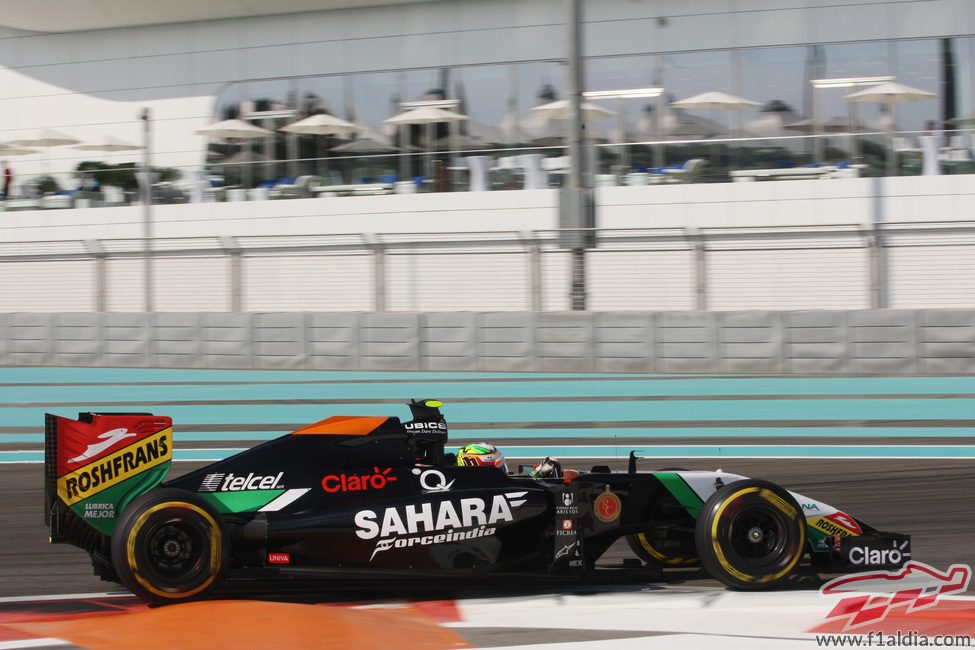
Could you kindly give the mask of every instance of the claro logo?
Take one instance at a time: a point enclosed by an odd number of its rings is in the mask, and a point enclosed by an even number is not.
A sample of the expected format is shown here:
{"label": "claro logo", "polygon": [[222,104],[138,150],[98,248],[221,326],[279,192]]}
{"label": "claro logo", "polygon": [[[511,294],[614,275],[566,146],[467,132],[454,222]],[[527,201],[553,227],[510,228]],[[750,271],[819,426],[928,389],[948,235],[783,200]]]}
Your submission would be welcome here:
{"label": "claro logo", "polygon": [[911,550],[904,550],[909,547],[906,540],[899,543],[895,541],[891,548],[875,548],[867,545],[853,546],[848,551],[848,561],[853,565],[875,566],[898,565],[902,563],[905,558],[911,558]]}
{"label": "claro logo", "polygon": [[382,490],[390,483],[397,481],[397,477],[390,475],[392,468],[388,468],[381,470],[374,466],[372,474],[334,474],[325,476],[322,481],[322,487],[327,493],[344,492],[354,492],[372,490]]}

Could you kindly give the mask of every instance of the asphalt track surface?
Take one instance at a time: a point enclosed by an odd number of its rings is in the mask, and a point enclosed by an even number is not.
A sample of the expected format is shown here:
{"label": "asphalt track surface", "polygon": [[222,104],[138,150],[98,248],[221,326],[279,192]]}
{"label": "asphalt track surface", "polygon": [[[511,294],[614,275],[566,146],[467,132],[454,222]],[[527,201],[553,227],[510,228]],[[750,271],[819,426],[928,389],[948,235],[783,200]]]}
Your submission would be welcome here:
{"label": "asphalt track surface", "polygon": [[[951,564],[962,563],[975,567],[975,519],[972,515],[971,497],[975,492],[975,463],[960,460],[949,463],[922,461],[872,461],[867,468],[862,461],[755,461],[737,460],[724,463],[724,471],[765,478],[849,511],[881,529],[912,534],[913,558],[944,570]],[[0,552],[0,597],[114,591],[118,586],[98,580],[93,574],[86,553],[68,545],[48,545],[42,512],[42,467],[34,463],[0,467],[0,489],[4,502],[4,543]],[[717,584],[692,573],[675,573],[664,576],[673,584]],[[306,595],[312,597],[335,597],[347,592],[352,585],[323,585]],[[459,586],[446,584],[420,589],[429,597],[456,595]],[[680,465],[689,469],[714,469],[713,464],[692,459]],[[179,463],[174,472],[189,471],[201,464]]]}
{"label": "asphalt track surface", "polygon": [[[333,414],[408,415],[402,403],[411,396],[443,398],[453,441],[488,439],[504,448],[554,448],[562,451],[564,466],[584,469],[597,462],[622,470],[629,447],[673,450],[663,459],[645,453],[640,468],[716,469],[763,478],[840,508],[881,529],[912,534],[913,558],[943,570],[953,563],[975,566],[975,523],[970,502],[975,489],[975,459],[971,453],[975,377],[894,377],[816,378],[529,375],[515,376],[439,374],[384,376],[380,373],[259,373],[253,372],[65,370],[0,368],[0,460],[42,450],[43,411],[74,417],[79,410],[146,410],[175,416],[177,452],[248,447],[281,432]],[[4,544],[0,545],[0,597],[115,591],[118,587],[95,578],[85,552],[67,545],[48,545],[42,510],[42,464],[0,463],[0,494]],[[297,590],[227,588],[226,595],[306,602],[383,599],[396,596],[431,599],[488,596],[495,585],[459,585],[448,582],[418,586],[332,582]],[[552,641],[551,633],[457,630],[475,646]],[[606,444],[611,433],[620,459],[570,457],[572,446]],[[693,572],[667,572],[656,585],[717,585]],[[895,446],[913,446],[934,458],[880,458]],[[528,581],[502,587],[503,594],[543,592],[553,587]],[[790,446],[815,443],[820,458],[792,458]],[[738,458],[728,452],[737,444],[762,449],[761,458]],[[175,461],[171,474],[178,475],[207,463]],[[710,457],[680,454],[696,445],[717,451]],[[806,577],[794,586],[813,589],[820,583]],[[853,459],[842,450],[854,444],[863,448]],[[609,561],[621,554],[612,548]]]}

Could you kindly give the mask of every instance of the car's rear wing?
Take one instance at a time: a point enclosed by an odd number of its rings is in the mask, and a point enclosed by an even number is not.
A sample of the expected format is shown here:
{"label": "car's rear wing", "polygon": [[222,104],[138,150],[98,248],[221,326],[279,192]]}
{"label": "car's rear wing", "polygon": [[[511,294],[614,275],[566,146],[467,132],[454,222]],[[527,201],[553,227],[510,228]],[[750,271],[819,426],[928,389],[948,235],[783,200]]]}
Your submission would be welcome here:
{"label": "car's rear wing", "polygon": [[52,542],[65,541],[88,549],[100,535],[111,536],[117,516],[132,499],[159,484],[168,472],[172,457],[172,418],[144,413],[80,413],[77,420],[45,414],[45,474],[44,495],[45,523],[49,528]]}

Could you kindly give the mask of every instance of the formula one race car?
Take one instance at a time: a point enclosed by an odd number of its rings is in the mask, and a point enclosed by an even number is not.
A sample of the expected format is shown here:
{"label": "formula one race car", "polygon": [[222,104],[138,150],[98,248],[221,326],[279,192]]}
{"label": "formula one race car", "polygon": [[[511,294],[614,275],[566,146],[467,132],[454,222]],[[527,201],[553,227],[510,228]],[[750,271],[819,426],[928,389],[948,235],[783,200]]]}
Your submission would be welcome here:
{"label": "formula one race car", "polygon": [[617,540],[624,537],[637,557],[623,567],[680,567],[699,563],[715,578],[733,589],[769,589],[783,584],[801,565],[832,572],[899,568],[910,558],[910,537],[878,530],[826,504],[763,481],[721,472],[683,471],[638,472],[632,452],[627,473],[594,466],[590,472],[564,471],[551,460],[529,474],[508,474],[503,462],[469,466],[446,452],[447,426],[436,400],[410,402],[413,419],[405,424],[396,417],[331,417],[164,483],[171,462],[173,443],[171,418],[142,413],[81,413],[78,420],[46,415],[45,514],[52,542],[67,542],[87,550],[100,577],[120,582],[149,603],[171,603],[202,596],[226,576],[282,578],[375,574],[428,576],[502,574],[563,575],[572,578],[592,575],[597,560]]}

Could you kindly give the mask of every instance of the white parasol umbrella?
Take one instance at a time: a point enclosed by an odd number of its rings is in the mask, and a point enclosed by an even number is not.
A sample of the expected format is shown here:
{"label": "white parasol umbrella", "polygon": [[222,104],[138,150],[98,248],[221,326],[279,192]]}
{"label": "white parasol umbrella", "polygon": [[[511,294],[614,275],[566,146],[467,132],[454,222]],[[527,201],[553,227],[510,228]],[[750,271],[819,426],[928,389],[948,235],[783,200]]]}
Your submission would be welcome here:
{"label": "white parasol umbrella", "polygon": [[334,116],[324,113],[320,113],[308,117],[285,126],[278,130],[292,133],[326,135],[355,132],[358,128],[355,124]]}
{"label": "white parasol umbrella", "polygon": [[81,150],[99,151],[114,152],[139,150],[145,147],[132,144],[110,135],[104,135],[95,140],[74,146],[73,148]]}
{"label": "white parasol umbrella", "polygon": [[[719,91],[709,91],[681,100],[670,103],[672,107],[687,109],[719,109],[728,110],[746,108],[760,106],[762,103],[732,95]],[[737,128],[735,128],[735,135],[737,135]]]}
{"label": "white parasol umbrella", "polygon": [[445,122],[453,122],[467,120],[468,116],[434,106],[423,106],[416,108],[410,109],[387,119],[382,123],[397,125],[406,124],[429,124]]}
{"label": "white parasol umbrella", "polygon": [[[27,136],[10,141],[5,144],[22,147],[54,147],[71,144],[76,144],[81,142],[73,137],[51,129],[38,129],[31,132]],[[42,171],[47,174],[48,161],[46,158],[42,161]]]}
{"label": "white parasol umbrella", "polygon": [[709,91],[681,100],[670,103],[672,107],[687,109],[719,109],[728,110],[746,108],[760,106],[761,103],[732,95],[719,91]]}
{"label": "white parasol umbrella", "polygon": [[[77,145],[71,148],[80,150],[93,151],[116,152],[140,150],[145,147],[132,144],[110,135],[101,135],[95,140]],[[90,174],[82,173],[82,178]],[[96,179],[98,175],[93,175]]]}
{"label": "white parasol umbrella", "polygon": [[[883,83],[846,95],[846,99],[851,102],[878,102],[886,104],[927,100],[936,98],[937,94],[891,81]],[[893,175],[896,169],[895,156],[893,149],[893,122],[891,121],[887,132],[888,140],[888,175]]]}
{"label": "white parasol umbrella", "polygon": [[220,138],[235,138],[250,139],[271,136],[273,132],[240,119],[231,119],[218,122],[202,128],[195,131],[196,134]]}
{"label": "white parasol umbrella", "polygon": [[[671,107],[687,109],[712,109],[733,110],[760,106],[762,103],[729,94],[721,91],[709,91],[681,100],[670,103]],[[733,136],[737,136],[740,130],[737,124],[733,127]]]}
{"label": "white parasol umbrella", "polygon": [[698,109],[731,109],[755,107],[762,103],[735,96],[719,91],[708,91],[683,100],[679,100],[671,103],[671,106],[679,108]]}
{"label": "white parasol umbrella", "polygon": [[[263,137],[274,136],[273,132],[240,119],[227,119],[196,130],[196,134],[217,138],[255,139]],[[251,165],[245,165],[244,183],[249,186]]]}
{"label": "white parasol umbrella", "polygon": [[[431,129],[433,124],[457,122],[470,119],[469,116],[434,106],[422,106],[410,109],[386,119],[383,123],[399,126],[415,124],[420,125],[431,125],[427,132],[428,150],[432,150],[432,143],[433,139]],[[432,156],[427,171],[427,176],[432,175]]]}
{"label": "white parasol umbrella", "polygon": [[28,155],[38,153],[38,150],[21,148],[0,144],[0,157],[9,156]]}
{"label": "white parasol umbrella", "polygon": [[900,83],[891,81],[880,84],[846,95],[846,99],[850,101],[891,103],[932,99],[936,97],[934,93],[911,87]]}
{"label": "white parasol umbrella", "polygon": [[[323,135],[330,135],[356,132],[358,128],[355,124],[329,114],[319,113],[310,116],[282,127],[281,131],[298,134]],[[318,149],[317,156],[322,162],[318,169],[320,175],[327,172],[327,151],[323,157],[320,140],[316,140],[316,145]]]}
{"label": "white parasol umbrella", "polygon": [[960,126],[970,126],[975,124],[975,113],[966,115],[960,116],[947,120],[948,123],[953,125]]}
{"label": "white parasol umbrella", "polygon": [[[568,119],[570,115],[570,101],[567,99],[563,99],[536,106],[529,110],[529,114],[540,115],[552,119]],[[615,116],[616,112],[603,108],[589,102],[583,101],[580,106],[581,112],[586,119],[597,119]]]}
{"label": "white parasol umbrella", "polygon": [[364,136],[335,146],[331,148],[332,151],[348,153],[371,154],[394,153],[401,151],[401,148],[387,142],[374,137]]}
{"label": "white parasol umbrella", "polygon": [[27,136],[7,142],[6,144],[28,147],[51,147],[78,143],[81,141],[72,137],[51,129],[39,129],[32,132]]}
{"label": "white parasol umbrella", "polygon": [[[518,124],[518,129],[524,141],[541,146],[556,146],[564,144],[567,134],[568,127],[563,121],[570,117],[570,103],[568,99],[548,102],[531,108],[528,113]],[[583,118],[588,120],[606,118],[616,116],[616,112],[606,109],[589,102],[583,101],[580,106]],[[593,139],[593,131],[589,129],[589,139]]]}

